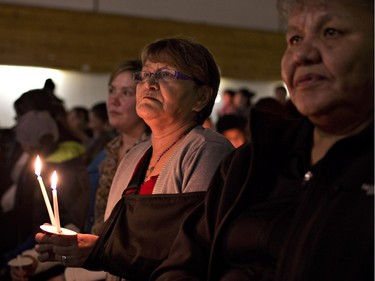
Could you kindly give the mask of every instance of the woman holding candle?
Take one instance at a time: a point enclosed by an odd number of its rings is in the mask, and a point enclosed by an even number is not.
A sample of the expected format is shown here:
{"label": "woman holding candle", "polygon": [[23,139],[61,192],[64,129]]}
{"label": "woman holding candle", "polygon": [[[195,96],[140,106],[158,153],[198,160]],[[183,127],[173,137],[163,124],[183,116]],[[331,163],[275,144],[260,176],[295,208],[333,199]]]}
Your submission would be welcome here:
{"label": "woman holding candle", "polygon": [[[81,157],[84,151],[83,146],[75,142],[59,142],[59,132],[55,121],[47,111],[30,111],[17,118],[17,124],[15,129],[17,141],[21,144],[22,148],[29,153],[30,159],[23,170],[17,183],[17,191],[14,211],[11,215],[13,220],[12,224],[5,227],[9,230],[5,233],[18,238],[11,251],[5,254],[4,261],[11,259],[15,255],[33,247],[35,243],[34,236],[41,224],[51,221],[35,171],[35,160],[38,154],[41,160],[40,177],[42,178],[51,203],[51,176],[53,171],[57,171],[59,178],[58,190],[59,198],[59,214],[61,225],[78,231],[83,228],[87,212],[89,197],[89,182],[87,173]],[[56,275],[55,268],[51,272]],[[48,264],[52,266],[57,264]]]}
{"label": "woman holding candle", "polygon": [[[99,248],[102,236],[111,235],[110,231],[103,231],[99,236],[78,234],[76,242],[64,247],[64,237],[41,233],[36,234],[37,245],[36,250],[42,255],[38,258],[42,261],[50,260],[59,261],[63,258],[69,266],[85,266],[89,268],[101,268],[115,275],[136,280],[147,280],[151,272],[166,256],[173,236],[178,229],[164,229],[160,226],[151,231],[152,224],[162,217],[167,216],[175,218],[177,214],[173,212],[174,204],[169,205],[170,211],[165,213],[158,207],[162,203],[156,198],[163,198],[163,194],[171,195],[168,199],[188,198],[206,190],[210,178],[214,173],[219,163],[233,148],[228,139],[213,131],[202,127],[203,122],[211,113],[219,86],[220,76],[218,68],[211,54],[204,46],[191,40],[182,38],[171,38],[156,41],[146,46],[142,53],[143,71],[135,72],[133,76],[137,83],[136,106],[137,113],[148,124],[152,131],[151,141],[134,147],[121,161],[111,187],[105,216],[107,220],[104,226],[105,230],[112,222],[123,201],[135,198],[141,202],[146,202],[135,194],[140,194],[156,204],[147,215],[136,212],[129,222],[128,227],[124,227],[118,234],[123,236],[123,241],[134,242],[143,239],[141,245],[131,244],[113,245],[116,252],[115,256],[106,251],[102,253]],[[144,267],[152,252],[157,253],[161,253],[153,265]],[[176,220],[178,224],[183,218],[179,215]],[[132,251],[133,247],[137,248],[139,255]],[[115,242],[109,238],[108,244]],[[135,226],[139,230],[132,232]],[[144,250],[150,250],[146,255]],[[122,195],[127,186],[127,191]],[[159,244],[165,247],[159,248]]]}

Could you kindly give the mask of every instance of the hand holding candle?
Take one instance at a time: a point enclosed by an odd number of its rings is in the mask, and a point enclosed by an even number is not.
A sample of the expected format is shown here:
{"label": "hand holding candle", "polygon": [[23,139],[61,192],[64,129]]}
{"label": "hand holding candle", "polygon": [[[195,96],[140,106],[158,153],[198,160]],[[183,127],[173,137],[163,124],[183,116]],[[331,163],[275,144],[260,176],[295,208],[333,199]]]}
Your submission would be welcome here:
{"label": "hand holding candle", "polygon": [[41,176],[41,162],[39,156],[40,155],[38,155],[35,162],[35,174],[37,175],[37,179],[39,183],[40,188],[45,202],[50,219],[52,225],[56,226],[55,219],[52,209],[46,190],[43,180]]}
{"label": "hand holding candle", "polygon": [[55,216],[56,230],[58,233],[62,233],[60,225],[59,212],[57,194],[57,176],[56,171],[54,171],[51,178],[51,184],[53,201],[54,211]]}

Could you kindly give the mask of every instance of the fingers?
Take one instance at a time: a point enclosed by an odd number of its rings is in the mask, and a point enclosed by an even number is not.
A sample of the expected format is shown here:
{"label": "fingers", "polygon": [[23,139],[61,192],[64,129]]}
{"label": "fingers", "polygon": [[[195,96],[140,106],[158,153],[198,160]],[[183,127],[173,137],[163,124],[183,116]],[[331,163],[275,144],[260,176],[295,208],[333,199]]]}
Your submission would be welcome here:
{"label": "fingers", "polygon": [[37,257],[40,262],[55,261],[55,254],[51,251],[47,251],[43,252],[38,252],[38,257]]}
{"label": "fingers", "polygon": [[59,262],[63,265],[69,267],[81,267],[84,263],[86,259],[86,257],[84,257],[76,255],[65,255],[55,254],[55,261]]}
{"label": "fingers", "polygon": [[[47,233],[36,233],[35,238],[36,242],[35,249],[38,253],[38,259],[40,262],[53,261],[61,262],[64,265],[68,266],[73,265],[77,262],[77,258],[73,258],[79,253],[77,238],[77,235],[59,235]],[[68,263],[66,258],[61,257],[71,256],[70,262]]]}
{"label": "fingers", "polygon": [[77,236],[75,235],[59,235],[48,233],[37,233],[35,236],[35,240],[37,244],[50,244],[62,246],[70,246],[76,244],[77,244]]}
{"label": "fingers", "polygon": [[53,261],[55,259],[53,251],[53,246],[51,238],[52,235],[47,233],[36,233],[35,238],[36,244],[34,248],[35,248],[36,252],[38,252],[38,259],[40,262]]}
{"label": "fingers", "polygon": [[35,235],[35,239],[36,243],[41,244],[51,243],[51,237],[52,235],[48,233],[38,233]]}

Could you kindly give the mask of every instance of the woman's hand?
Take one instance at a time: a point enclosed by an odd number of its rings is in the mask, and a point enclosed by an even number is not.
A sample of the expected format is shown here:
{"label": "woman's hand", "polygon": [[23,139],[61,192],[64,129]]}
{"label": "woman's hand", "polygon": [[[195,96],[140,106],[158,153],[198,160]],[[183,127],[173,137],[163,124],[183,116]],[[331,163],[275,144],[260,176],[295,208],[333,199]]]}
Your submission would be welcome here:
{"label": "woman's hand", "polygon": [[62,263],[63,265],[71,267],[81,267],[84,263],[91,252],[99,236],[89,234],[65,235],[59,235],[47,233],[37,233],[35,237],[36,243],[35,249],[39,254],[38,258],[40,262],[53,261],[57,261]]}

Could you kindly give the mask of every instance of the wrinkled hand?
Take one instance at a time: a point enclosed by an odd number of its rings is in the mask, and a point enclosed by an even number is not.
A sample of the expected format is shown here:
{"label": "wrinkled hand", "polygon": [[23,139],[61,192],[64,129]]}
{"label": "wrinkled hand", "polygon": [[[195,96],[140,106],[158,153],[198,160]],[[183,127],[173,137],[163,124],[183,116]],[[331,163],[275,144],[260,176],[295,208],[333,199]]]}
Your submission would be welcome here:
{"label": "wrinkled hand", "polygon": [[[36,243],[35,249],[39,254],[38,259],[42,262],[51,261],[55,261],[62,262],[64,266],[75,267],[81,267],[84,263],[91,252],[98,238],[98,236],[90,234],[83,234],[79,233],[76,235],[59,235],[47,233],[37,233],[35,237]],[[63,261],[63,257],[65,257]]]}

